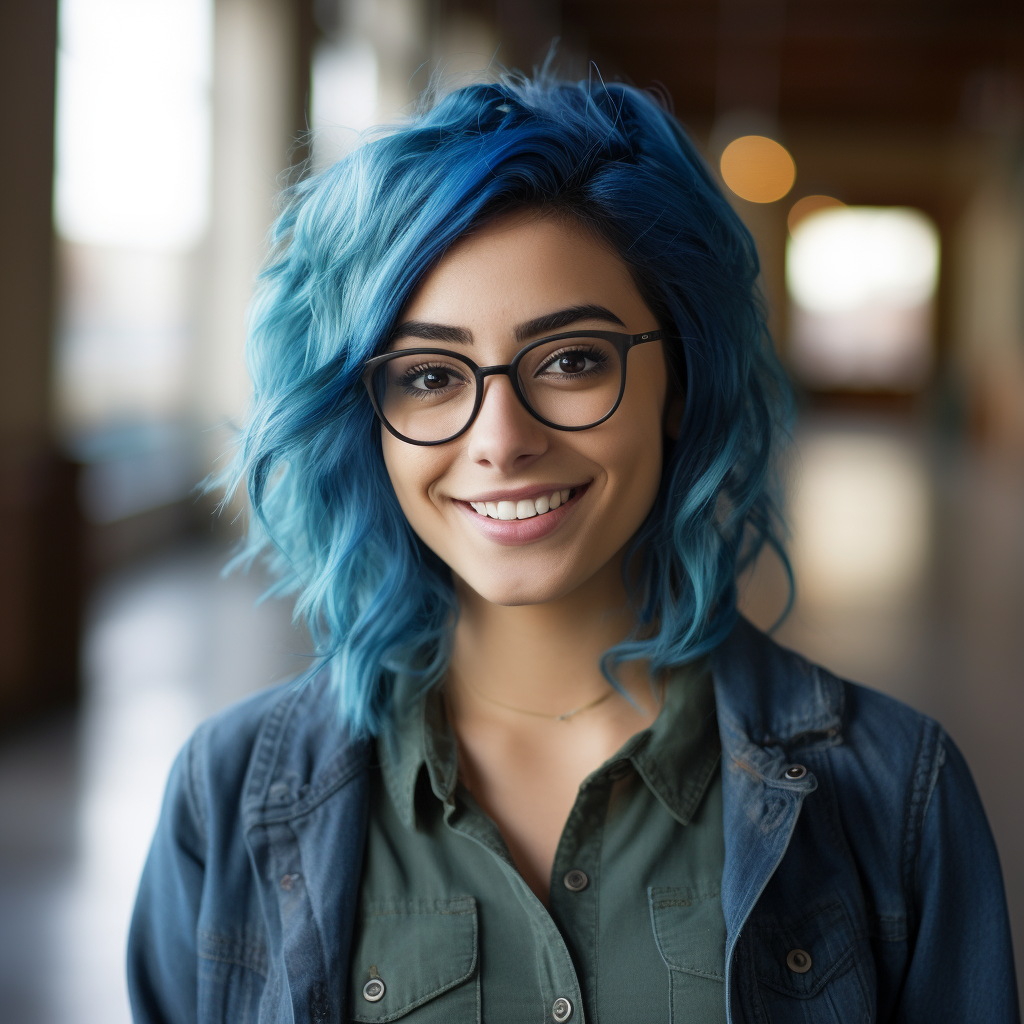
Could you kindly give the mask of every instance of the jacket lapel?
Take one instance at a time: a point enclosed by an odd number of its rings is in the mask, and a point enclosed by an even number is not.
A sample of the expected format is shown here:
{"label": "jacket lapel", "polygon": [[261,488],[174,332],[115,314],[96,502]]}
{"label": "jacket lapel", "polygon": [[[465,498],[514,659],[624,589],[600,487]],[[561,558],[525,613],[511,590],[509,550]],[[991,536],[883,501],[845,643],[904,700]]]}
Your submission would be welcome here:
{"label": "jacket lapel", "polygon": [[299,1024],[331,1024],[342,1020],[365,833],[369,743],[351,739],[341,723],[330,687],[322,676],[300,687],[264,724],[250,768],[243,808],[247,845],[258,884],[268,935],[270,969],[263,1001],[273,1007],[269,1020]]}
{"label": "jacket lapel", "polygon": [[796,781],[786,778],[788,748],[818,738],[835,738],[841,726],[842,691],[839,685],[796,654],[781,648],[742,618],[716,652],[713,669],[719,730],[722,742],[723,808],[725,851],[721,896],[727,930],[726,957],[726,1007],[729,1024],[734,1020],[735,953],[740,934],[757,901],[784,856],[805,798],[816,789],[817,782],[809,772]]}

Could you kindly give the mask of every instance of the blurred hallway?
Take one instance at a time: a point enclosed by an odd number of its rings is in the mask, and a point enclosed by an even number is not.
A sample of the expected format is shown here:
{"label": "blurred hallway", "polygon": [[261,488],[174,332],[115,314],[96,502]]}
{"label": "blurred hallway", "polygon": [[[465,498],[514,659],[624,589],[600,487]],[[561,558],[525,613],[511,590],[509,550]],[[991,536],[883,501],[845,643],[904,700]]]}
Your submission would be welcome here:
{"label": "blurred hallway", "polygon": [[[824,5],[806,0],[445,0],[40,0],[14,6],[0,45],[4,192],[11,196],[0,295],[0,821],[0,1024],[123,1024],[128,1020],[123,963],[128,916],[169,765],[195,724],[228,703],[303,668],[306,645],[281,602],[255,604],[267,581],[258,575],[219,578],[227,558],[191,488],[216,467],[246,409],[250,387],[243,359],[246,309],[283,186],[349,152],[360,130],[402,117],[434,74],[441,90],[505,67],[534,68],[559,38],[556,66],[567,78],[625,79],[668,98],[757,244],[775,345],[809,403],[796,433],[790,508],[799,599],[777,637],[843,675],[890,693],[940,720],[972,766],[1000,848],[1017,943],[1018,976],[1024,976],[1024,829],[1016,752],[1024,722],[1024,7],[1019,0],[836,0]],[[744,610],[768,627],[784,605],[780,567],[766,556],[744,588]],[[924,233],[925,259],[907,258],[895,234],[858,249],[849,239],[899,219]]]}
{"label": "blurred hallway", "polygon": [[[264,582],[256,576],[220,578],[224,549],[192,543],[109,578],[92,599],[85,648],[87,693],[82,720],[52,723],[9,744],[0,753],[0,818],[19,825],[4,831],[0,844],[0,1001],[9,1024],[119,1024],[129,1021],[122,968],[128,917],[168,768],[180,744],[199,721],[226,704],[303,667],[303,644],[281,603],[254,604]],[[974,772],[999,844],[1016,933],[1024,934],[1024,824],[1021,820],[1016,746],[1024,713],[1024,635],[1018,615],[1024,601],[1024,473],[1019,465],[984,460],[965,450],[938,452],[939,442],[901,418],[807,415],[799,432],[797,495],[815,487],[816,450],[825,444],[834,473],[837,447],[887,443],[910,455],[903,467],[925,486],[928,543],[916,578],[903,576],[900,591],[859,610],[815,588],[813,565],[797,539],[794,554],[806,588],[778,637],[841,673],[885,691],[938,718],[962,748]],[[747,609],[759,622],[771,617],[780,592],[768,566],[747,595]],[[852,514],[870,524],[886,494],[861,483]]]}
{"label": "blurred hallway", "polygon": [[94,595],[88,612],[84,655],[86,692],[80,720],[64,719],[23,735],[0,749],[0,818],[9,823],[0,838],[0,1017],[8,1024],[115,1024],[129,1020],[124,979],[126,929],[141,867],[155,824],[167,774],[177,750],[201,719],[244,695],[302,669],[304,645],[280,602],[255,603],[265,583],[256,575],[219,578],[227,553],[215,545],[185,544],[107,579]]}

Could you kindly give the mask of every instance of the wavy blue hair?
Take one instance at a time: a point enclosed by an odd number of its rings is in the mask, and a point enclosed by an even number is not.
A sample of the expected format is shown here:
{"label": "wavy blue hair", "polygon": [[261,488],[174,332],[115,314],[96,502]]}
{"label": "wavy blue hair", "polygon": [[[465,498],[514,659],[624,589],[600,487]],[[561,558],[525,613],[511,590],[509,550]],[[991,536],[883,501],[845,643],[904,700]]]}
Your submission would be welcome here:
{"label": "wavy blue hair", "polygon": [[382,458],[380,430],[359,378],[365,360],[381,351],[415,286],[461,235],[498,214],[531,207],[576,218],[612,245],[627,264],[652,311],[672,336],[665,349],[686,402],[679,441],[667,444],[659,495],[631,545],[629,585],[638,625],[633,635],[604,654],[601,667],[611,682],[618,662],[647,658],[652,672],[693,659],[715,647],[736,621],[737,576],[767,542],[784,557],[774,483],[774,456],[788,425],[790,394],[767,333],[754,243],[678,121],[652,95],[625,84],[592,84],[506,75],[498,83],[469,85],[443,97],[403,124],[377,130],[336,165],[289,188],[273,233],[273,248],[252,305],[247,357],[254,390],[251,412],[225,483],[246,483],[252,512],[245,557],[268,556],[279,574],[278,592],[297,592],[296,613],[310,628],[320,658],[329,664],[341,711],[355,732],[375,734],[388,722],[396,673],[411,674],[425,688],[443,678],[458,610],[449,569],[416,536],[400,509]]}

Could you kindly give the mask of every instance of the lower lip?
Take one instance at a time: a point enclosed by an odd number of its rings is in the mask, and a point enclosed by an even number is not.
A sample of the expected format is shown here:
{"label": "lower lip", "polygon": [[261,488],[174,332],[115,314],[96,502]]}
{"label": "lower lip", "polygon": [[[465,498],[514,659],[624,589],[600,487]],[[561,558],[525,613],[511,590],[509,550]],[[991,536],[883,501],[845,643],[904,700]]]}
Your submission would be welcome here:
{"label": "lower lip", "polygon": [[574,496],[555,509],[543,514],[520,520],[497,520],[476,512],[468,503],[460,501],[454,502],[473,522],[477,529],[489,539],[499,544],[511,546],[529,543],[546,537],[559,527],[573,511],[587,489],[589,485],[575,488]]}

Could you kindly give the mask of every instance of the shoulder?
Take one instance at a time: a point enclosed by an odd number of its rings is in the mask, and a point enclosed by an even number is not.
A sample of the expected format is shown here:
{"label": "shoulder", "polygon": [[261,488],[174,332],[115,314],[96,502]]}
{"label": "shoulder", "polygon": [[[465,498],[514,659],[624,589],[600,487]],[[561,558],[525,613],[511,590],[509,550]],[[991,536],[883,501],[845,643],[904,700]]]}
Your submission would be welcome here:
{"label": "shoulder", "polygon": [[[953,744],[936,721],[895,698],[842,678],[781,645],[741,618],[716,653],[716,696],[720,705],[720,718],[744,740],[761,747],[791,750],[812,746],[824,751],[833,767],[838,790],[858,789],[888,805],[926,799]],[[961,764],[958,753],[952,759]]]}
{"label": "shoulder", "polygon": [[205,822],[211,816],[240,815],[245,826],[268,816],[293,811],[312,796],[321,796],[365,767],[369,742],[352,736],[342,719],[327,672],[296,678],[263,690],[228,707],[201,723],[180,754],[182,781],[191,792],[197,816]]}

